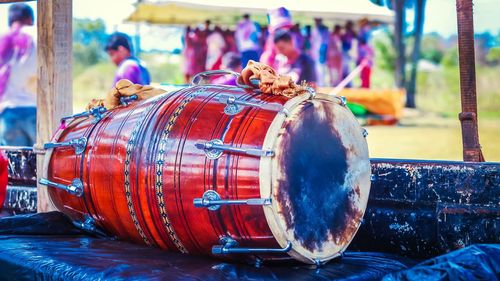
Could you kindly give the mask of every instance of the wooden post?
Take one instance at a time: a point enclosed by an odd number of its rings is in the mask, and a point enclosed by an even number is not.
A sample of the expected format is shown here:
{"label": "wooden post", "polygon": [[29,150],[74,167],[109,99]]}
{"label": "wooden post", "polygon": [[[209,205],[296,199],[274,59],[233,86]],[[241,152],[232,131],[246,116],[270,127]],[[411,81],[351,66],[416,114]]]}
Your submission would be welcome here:
{"label": "wooden post", "polygon": [[477,103],[476,84],[475,61],[474,38],[473,13],[473,0],[456,0],[457,12],[458,42],[459,59],[461,99],[462,111],[459,115],[462,129],[463,155],[464,161],[477,162],[483,162],[484,159],[479,141],[477,114]]}
{"label": "wooden post", "polygon": [[[40,146],[49,141],[52,135],[59,125],[61,116],[72,114],[72,0],[39,0],[37,3],[37,27],[38,41],[37,45],[38,69],[37,102],[37,145]],[[38,184],[37,189],[37,206],[38,212],[47,212],[55,209],[48,197],[47,188]],[[37,155],[37,178],[39,179],[42,173],[43,161],[43,155]]]}

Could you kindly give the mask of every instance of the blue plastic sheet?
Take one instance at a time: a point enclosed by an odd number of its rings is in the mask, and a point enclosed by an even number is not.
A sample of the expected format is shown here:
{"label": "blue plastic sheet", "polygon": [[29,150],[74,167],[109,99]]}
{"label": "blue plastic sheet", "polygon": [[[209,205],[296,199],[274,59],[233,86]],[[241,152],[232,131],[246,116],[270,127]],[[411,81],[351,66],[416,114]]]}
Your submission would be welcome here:
{"label": "blue plastic sheet", "polygon": [[213,258],[179,254],[141,245],[84,235],[72,226],[70,222],[62,213],[53,213],[26,215],[0,219],[0,280],[299,280],[379,280],[386,274],[406,269],[415,262],[390,254],[367,252],[348,252],[340,259],[334,260],[320,268],[294,263],[275,265],[263,265],[259,268],[246,264],[229,263]]}
{"label": "blue plastic sheet", "polygon": [[470,246],[450,253],[427,260],[410,269],[394,273],[389,274],[383,278],[383,281],[408,280],[434,280],[438,281],[453,280],[500,280],[500,244],[480,244]]}

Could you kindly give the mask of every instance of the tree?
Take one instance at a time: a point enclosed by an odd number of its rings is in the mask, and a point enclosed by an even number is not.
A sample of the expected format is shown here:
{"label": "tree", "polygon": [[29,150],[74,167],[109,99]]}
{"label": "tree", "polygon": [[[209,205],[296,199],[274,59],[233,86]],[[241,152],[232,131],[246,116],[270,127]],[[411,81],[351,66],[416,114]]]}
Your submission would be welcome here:
{"label": "tree", "polygon": [[489,64],[493,65],[497,65],[500,64],[500,47],[494,47],[489,50],[487,55],[486,56],[486,60]]}
{"label": "tree", "polygon": [[412,56],[412,64],[410,78],[409,82],[407,86],[407,94],[406,107],[415,108],[416,106],[415,97],[416,91],[417,69],[421,54],[420,50],[421,48],[421,41],[423,32],[423,28],[425,19],[425,10],[426,0],[414,0],[415,7],[414,20],[414,44]]}
{"label": "tree", "polygon": [[[394,45],[397,53],[395,73],[396,86],[407,89],[407,100],[406,107],[416,107],[415,100],[416,89],[417,71],[418,62],[421,55],[420,53],[424,21],[425,21],[425,10],[426,0],[370,0],[372,3],[390,8],[395,11],[395,20]],[[407,84],[406,73],[406,47],[405,43],[407,38],[406,33],[406,28],[407,24],[406,13],[406,9],[414,9],[414,28],[412,33],[414,38],[413,42],[412,63],[409,82]]]}
{"label": "tree", "polygon": [[392,6],[396,14],[395,24],[394,45],[396,49],[397,56],[396,61],[396,70],[395,72],[396,84],[399,88],[403,88],[405,85],[406,77],[405,64],[406,66],[405,48],[405,42],[404,38],[406,23],[406,17],[405,0],[392,0]]}
{"label": "tree", "polygon": [[105,22],[101,19],[94,20],[86,19],[73,19],[73,57],[75,64],[85,66],[91,66],[105,59],[104,47],[107,38]]}

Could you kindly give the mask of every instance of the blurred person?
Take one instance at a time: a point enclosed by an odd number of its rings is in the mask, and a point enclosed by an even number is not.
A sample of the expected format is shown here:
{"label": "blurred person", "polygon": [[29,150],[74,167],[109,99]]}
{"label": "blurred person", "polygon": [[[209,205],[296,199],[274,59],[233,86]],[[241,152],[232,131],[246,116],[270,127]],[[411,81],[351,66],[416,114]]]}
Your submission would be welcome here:
{"label": "blurred person", "polygon": [[365,18],[364,18],[359,21],[358,40],[362,38],[365,42],[369,43],[371,38],[371,29],[370,22]]}
{"label": "blurred person", "polygon": [[205,68],[208,70],[216,70],[220,69],[222,60],[226,46],[226,42],[224,38],[223,31],[219,26],[215,26],[214,31],[210,32],[206,40],[207,44],[207,53],[206,64]]}
{"label": "blurred person", "polygon": [[312,29],[311,25],[306,25],[303,30],[304,34],[303,36],[304,40],[303,51],[310,56],[311,56],[310,51],[311,53],[311,35]]}
{"label": "blurred person", "polygon": [[[352,57],[350,53],[354,42],[355,42],[357,35],[354,29],[354,25],[352,21],[347,21],[345,27],[344,33],[341,35],[342,57],[342,79],[346,78],[350,74],[351,70]],[[351,83],[348,83],[346,87],[351,87]]]}
{"label": "blurred person", "polygon": [[301,32],[300,24],[298,23],[294,25],[290,30],[292,37],[293,38],[295,42],[295,46],[301,50],[303,50],[304,41],[304,37]]}
{"label": "blurred person", "polygon": [[325,86],[325,77],[327,67],[326,65],[328,44],[330,36],[330,34],[327,26],[323,24],[322,18],[314,18],[315,25],[311,32],[311,57],[315,63],[317,80],[317,84],[320,86]]}
{"label": "blurred person", "polygon": [[260,39],[261,34],[259,25],[251,20],[249,14],[244,14],[242,19],[237,25],[235,33],[235,37],[240,54],[241,58],[242,67],[245,67],[249,60],[258,61],[261,50],[259,45]]}
{"label": "blurred person", "polygon": [[289,31],[281,30],[276,32],[273,38],[278,56],[277,57],[278,64],[277,71],[278,73],[291,76],[296,83],[301,83],[304,81],[312,85],[315,85],[317,80],[315,71],[314,62],[308,55],[304,53],[295,46],[295,43]]}
{"label": "blurred person", "polygon": [[238,52],[237,44],[236,44],[234,31],[233,31],[228,28],[224,32],[224,38],[226,45],[226,47],[224,53],[234,52]]}
{"label": "blurred person", "polygon": [[275,34],[279,31],[286,31],[290,30],[293,25],[292,19],[290,14],[288,10],[283,7],[278,8],[270,10],[267,16],[269,25],[267,30],[268,34],[264,47],[264,51],[260,57],[260,62],[268,65],[276,69],[277,67],[276,56],[277,54],[275,46],[274,39]]}
{"label": "blurred person", "polygon": [[204,27],[203,32],[206,34],[207,38],[209,34],[213,31],[210,27],[212,22],[210,22],[212,21],[207,19],[204,23]]}
{"label": "blurred person", "polygon": [[[268,26],[264,25],[262,26],[261,27],[261,35],[259,39],[259,46],[261,51],[263,51],[265,47],[267,39],[268,39],[269,35]],[[260,53],[259,56],[261,55]]]}
{"label": "blurred person", "polygon": [[183,44],[182,57],[183,55],[183,71],[185,82],[189,83],[192,76],[196,74],[194,71],[195,67],[195,39],[194,37],[195,35],[190,26],[187,26],[184,34],[182,38]]}
{"label": "blurred person", "polygon": [[29,146],[33,146],[36,141],[36,76],[37,63],[35,42],[31,36],[27,33],[27,29],[33,25],[34,17],[34,13],[30,6],[23,3],[17,3],[9,6],[8,15],[8,19],[9,31],[0,36],[0,145]]}
{"label": "blurred person", "polygon": [[[194,66],[193,70],[194,74],[200,73],[201,72],[206,71],[206,65],[208,48],[207,41],[208,31],[207,29],[203,30],[197,27],[194,31],[194,59],[193,66]],[[209,25],[210,21],[206,21],[209,23],[205,27],[206,29]]]}
{"label": "blurred person", "polygon": [[[233,71],[239,73],[241,73],[242,69],[241,64],[241,57],[239,53],[233,52],[229,52],[224,55],[222,59],[221,69]],[[212,81],[213,84],[226,85],[236,86],[236,80],[237,78],[233,75],[226,75],[218,77]]]}
{"label": "blurred person", "polygon": [[342,27],[339,25],[335,25],[332,32],[331,32],[328,45],[327,62],[330,86],[334,87],[340,83],[342,79],[342,58],[341,43]]}
{"label": "blurred person", "polygon": [[364,64],[364,66],[360,73],[361,83],[361,88],[370,88],[371,73],[372,65],[373,67],[374,52],[373,48],[369,45],[365,38],[359,38],[358,52],[357,65]]}
{"label": "blurred person", "polygon": [[197,27],[192,31],[191,36],[191,40],[193,52],[190,63],[190,73],[189,77],[185,77],[187,83],[189,83],[192,76],[198,73],[203,72],[207,70],[208,46],[208,37],[212,34],[213,30],[210,29],[211,24],[211,20],[205,20],[203,27]]}
{"label": "blurred person", "polygon": [[121,79],[127,79],[134,83],[139,84],[146,85],[150,84],[150,74],[142,61],[132,55],[132,45],[129,36],[123,33],[117,32],[111,34],[107,41],[105,49],[111,60],[118,68],[115,75],[113,86]]}

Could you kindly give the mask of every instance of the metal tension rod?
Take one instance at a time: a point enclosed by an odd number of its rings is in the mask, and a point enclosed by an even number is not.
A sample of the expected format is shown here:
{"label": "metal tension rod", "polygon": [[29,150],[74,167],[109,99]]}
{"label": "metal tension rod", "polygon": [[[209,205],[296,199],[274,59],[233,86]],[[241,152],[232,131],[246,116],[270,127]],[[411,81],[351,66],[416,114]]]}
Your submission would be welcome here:
{"label": "metal tension rod", "polygon": [[86,148],[87,142],[87,138],[83,137],[79,137],[81,138],[74,139],[64,142],[53,142],[45,143],[43,149],[48,149],[60,147],[72,147],[75,149],[75,153],[78,155],[84,152]]}
{"label": "metal tension rod", "polygon": [[212,254],[216,255],[233,254],[242,254],[275,253],[285,253],[289,252],[292,248],[292,243],[288,242],[286,247],[277,249],[273,248],[240,248],[238,242],[233,239],[229,237],[222,237],[220,240],[220,245],[212,246]]}
{"label": "metal tension rod", "polygon": [[210,159],[217,159],[221,157],[224,151],[234,153],[238,153],[243,154],[260,157],[270,157],[274,156],[274,151],[250,148],[245,148],[231,147],[233,146],[223,144],[222,140],[218,139],[213,139],[213,140],[201,143],[201,142],[196,143],[195,146],[196,148],[204,150],[206,155]]}
{"label": "metal tension rod", "polygon": [[202,198],[197,198],[193,199],[193,203],[195,207],[200,208],[207,208],[213,211],[219,209],[221,205],[242,205],[257,206],[270,205],[272,201],[271,198],[253,198],[244,200],[226,199],[221,199],[220,195],[216,191],[212,190],[208,190],[203,193]]}
{"label": "metal tension rod", "polygon": [[96,123],[102,119],[102,115],[108,110],[106,108],[101,106],[96,106],[98,107],[94,107],[87,111],[68,116],[61,118],[61,122],[65,122],[66,120],[71,119],[82,117],[94,116],[93,124],[94,123]]}
{"label": "metal tension rod", "polygon": [[83,188],[83,184],[80,179],[77,178],[73,179],[71,184],[69,185],[65,185],[51,181],[45,178],[40,178],[39,183],[43,185],[49,186],[61,189],[69,193],[78,197],[82,196],[84,191]]}
{"label": "metal tension rod", "polygon": [[224,109],[225,114],[230,115],[234,115],[242,111],[244,108],[246,106],[258,108],[271,111],[275,111],[280,112],[283,108],[282,104],[265,103],[251,102],[242,100],[238,100],[234,95],[229,95],[223,94],[218,96],[218,103],[226,104],[226,107]]}

